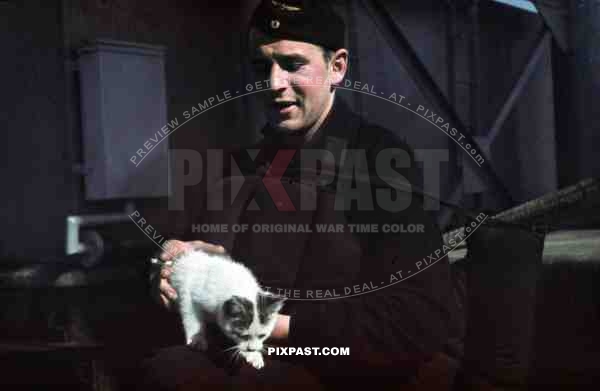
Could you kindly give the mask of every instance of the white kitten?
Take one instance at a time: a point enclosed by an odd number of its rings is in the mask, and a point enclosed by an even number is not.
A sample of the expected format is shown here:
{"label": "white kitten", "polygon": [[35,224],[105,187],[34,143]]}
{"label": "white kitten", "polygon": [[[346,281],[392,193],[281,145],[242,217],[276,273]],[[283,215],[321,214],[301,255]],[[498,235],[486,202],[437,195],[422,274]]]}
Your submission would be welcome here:
{"label": "white kitten", "polygon": [[250,364],[260,370],[264,365],[262,353],[264,340],[270,335],[275,325],[278,311],[282,308],[285,298],[273,295],[261,289],[256,279],[249,269],[225,255],[207,253],[200,250],[185,253],[175,259],[169,281],[178,294],[177,302],[185,333],[186,343],[200,350],[207,350],[206,328],[207,322],[215,322],[227,337],[236,343],[239,353]]}

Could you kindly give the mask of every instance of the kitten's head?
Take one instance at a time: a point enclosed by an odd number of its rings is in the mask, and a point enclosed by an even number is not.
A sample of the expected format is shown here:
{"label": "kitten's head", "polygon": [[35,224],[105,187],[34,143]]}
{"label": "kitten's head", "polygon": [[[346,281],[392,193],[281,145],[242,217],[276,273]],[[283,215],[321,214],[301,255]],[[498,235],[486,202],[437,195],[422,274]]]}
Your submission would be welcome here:
{"label": "kitten's head", "polygon": [[240,351],[261,351],[263,348],[263,343],[270,335],[275,325],[278,313],[282,308],[285,298],[260,291],[254,300],[238,296],[233,296],[224,302],[218,314],[217,321],[226,336],[236,343]]}

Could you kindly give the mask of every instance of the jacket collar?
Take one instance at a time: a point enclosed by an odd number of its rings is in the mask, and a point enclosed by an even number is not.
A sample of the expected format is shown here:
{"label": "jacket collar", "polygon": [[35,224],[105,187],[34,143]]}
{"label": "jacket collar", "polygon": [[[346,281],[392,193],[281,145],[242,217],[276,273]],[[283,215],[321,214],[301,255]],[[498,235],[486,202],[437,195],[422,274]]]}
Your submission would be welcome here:
{"label": "jacket collar", "polygon": [[328,170],[336,170],[344,156],[343,149],[349,149],[358,144],[359,131],[362,126],[362,118],[353,112],[343,100],[336,96],[332,108],[321,127],[309,142],[304,142],[303,138],[291,138],[287,135],[273,129],[267,125],[263,129],[264,138],[256,145],[260,152],[252,164],[261,172],[273,166],[275,157],[280,150],[288,150],[293,149],[297,151],[290,162],[286,165],[288,174],[302,169],[301,153],[297,153],[302,149],[314,149],[327,151],[332,153],[334,158],[333,167],[329,167]]}

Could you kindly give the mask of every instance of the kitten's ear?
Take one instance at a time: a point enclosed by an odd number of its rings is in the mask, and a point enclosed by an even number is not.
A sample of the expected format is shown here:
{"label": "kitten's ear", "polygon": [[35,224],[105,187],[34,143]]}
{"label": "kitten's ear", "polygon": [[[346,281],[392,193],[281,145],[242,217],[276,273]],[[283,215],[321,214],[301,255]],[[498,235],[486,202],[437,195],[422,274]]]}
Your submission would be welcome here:
{"label": "kitten's ear", "polygon": [[274,313],[279,312],[282,308],[287,297],[275,295],[268,292],[263,291],[259,293],[258,301],[263,309],[264,307],[264,312],[269,313]]}

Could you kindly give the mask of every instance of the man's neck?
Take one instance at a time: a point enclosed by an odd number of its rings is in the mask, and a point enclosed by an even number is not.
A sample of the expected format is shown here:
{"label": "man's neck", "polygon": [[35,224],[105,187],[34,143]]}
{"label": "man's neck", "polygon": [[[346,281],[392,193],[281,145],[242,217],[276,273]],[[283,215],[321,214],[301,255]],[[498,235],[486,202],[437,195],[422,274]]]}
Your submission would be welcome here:
{"label": "man's neck", "polygon": [[332,109],[335,97],[335,90],[331,95],[326,108],[320,117],[317,121],[305,134],[304,141],[306,142],[310,142],[321,127],[330,113]]}

